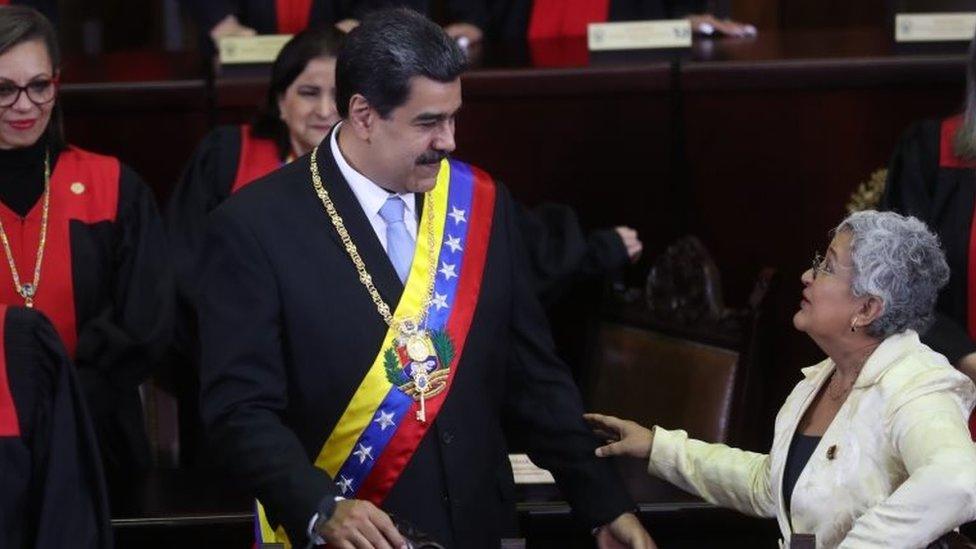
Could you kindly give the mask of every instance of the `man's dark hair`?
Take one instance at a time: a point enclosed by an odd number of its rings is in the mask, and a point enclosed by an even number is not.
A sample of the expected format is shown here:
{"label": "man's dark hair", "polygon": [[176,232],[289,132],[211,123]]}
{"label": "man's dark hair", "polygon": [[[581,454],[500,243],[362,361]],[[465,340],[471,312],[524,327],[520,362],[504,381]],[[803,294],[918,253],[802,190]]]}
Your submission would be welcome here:
{"label": "man's dark hair", "polygon": [[[61,62],[61,56],[56,34],[51,24],[46,17],[34,9],[22,6],[0,6],[0,54],[4,54],[11,49],[21,44],[35,40],[41,40],[44,44],[51,61],[52,68],[55,73],[59,70]],[[55,148],[62,148],[64,144],[63,117],[60,102],[56,99],[46,131],[49,145]]]}
{"label": "man's dark hair", "polygon": [[444,83],[457,79],[466,67],[466,55],[451,38],[437,25],[422,15],[406,8],[378,10],[367,15],[359,26],[350,33],[338,56],[336,74],[336,98],[338,112],[343,118],[347,118],[350,99],[355,93],[364,96],[371,106],[385,119],[393,109],[408,101],[410,79],[418,76]]}
{"label": "man's dark hair", "polygon": [[[326,25],[321,27],[310,28],[296,35],[283,46],[272,67],[270,83],[265,104],[253,122],[253,132],[255,136],[273,140],[277,145],[281,159],[285,157],[291,149],[288,126],[282,121],[278,102],[298,76],[303,72],[310,61],[323,57],[336,57],[346,36],[331,25]],[[325,94],[333,90],[323,90]]]}

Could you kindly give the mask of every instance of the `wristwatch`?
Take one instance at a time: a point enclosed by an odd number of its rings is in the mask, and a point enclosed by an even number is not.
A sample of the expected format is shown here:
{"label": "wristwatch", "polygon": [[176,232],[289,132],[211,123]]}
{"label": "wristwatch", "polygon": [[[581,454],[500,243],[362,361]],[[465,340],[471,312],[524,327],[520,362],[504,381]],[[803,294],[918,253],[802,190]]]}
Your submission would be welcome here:
{"label": "wristwatch", "polygon": [[317,527],[319,522],[325,522],[329,520],[334,513],[338,502],[344,500],[345,498],[341,496],[336,496],[332,497],[326,496],[320,500],[317,510],[317,516],[316,525]]}
{"label": "wristwatch", "polygon": [[317,544],[324,544],[324,541],[317,533],[322,526],[329,520],[334,513],[338,502],[346,499],[341,496],[333,496],[335,497],[326,496],[321,499],[315,513],[309,523],[308,530],[309,541],[307,547],[313,547]]}

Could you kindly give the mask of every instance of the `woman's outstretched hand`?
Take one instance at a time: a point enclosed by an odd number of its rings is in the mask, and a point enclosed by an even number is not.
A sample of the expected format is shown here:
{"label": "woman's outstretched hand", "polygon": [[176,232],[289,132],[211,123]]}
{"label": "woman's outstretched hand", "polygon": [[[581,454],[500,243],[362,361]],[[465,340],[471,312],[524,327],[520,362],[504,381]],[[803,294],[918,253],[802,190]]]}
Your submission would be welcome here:
{"label": "woman's outstretched hand", "polygon": [[653,431],[646,428],[635,422],[601,414],[588,413],[584,414],[584,418],[591,427],[596,435],[608,443],[596,449],[596,455],[600,457],[621,456],[626,456],[644,459],[648,460],[653,442]]}

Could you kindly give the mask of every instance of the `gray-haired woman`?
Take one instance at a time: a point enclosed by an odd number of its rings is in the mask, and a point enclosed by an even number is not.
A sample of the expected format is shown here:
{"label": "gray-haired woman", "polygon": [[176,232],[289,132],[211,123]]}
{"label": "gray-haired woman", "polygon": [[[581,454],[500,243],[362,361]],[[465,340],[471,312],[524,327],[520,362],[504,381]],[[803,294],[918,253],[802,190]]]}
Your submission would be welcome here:
{"label": "gray-haired woman", "polygon": [[930,322],[937,293],[950,275],[937,238],[919,220],[890,212],[865,211],[851,215],[836,228],[824,258],[817,254],[812,268],[804,273],[802,299],[793,325],[810,336],[829,358],[802,371],[804,376],[791,393],[776,418],[774,441],[769,454],[759,454],[689,439],[684,431],[650,430],[628,420],[588,413],[587,417],[598,433],[612,442],[596,450],[600,456],[625,455],[649,459],[649,471],[711,502],[754,515],[777,518],[785,542],[796,534],[815,534],[818,547],[921,547],[976,516],[976,450],[970,440],[965,420],[976,401],[976,386],[942,357],[921,343],[917,333]]}

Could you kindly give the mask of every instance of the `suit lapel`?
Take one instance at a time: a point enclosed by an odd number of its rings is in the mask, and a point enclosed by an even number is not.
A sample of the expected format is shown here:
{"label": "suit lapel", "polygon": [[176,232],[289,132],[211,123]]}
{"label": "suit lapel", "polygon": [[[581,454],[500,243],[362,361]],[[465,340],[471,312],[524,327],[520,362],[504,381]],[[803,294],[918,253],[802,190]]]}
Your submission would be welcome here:
{"label": "suit lapel", "polygon": [[[377,290],[393,311],[402,295],[404,287],[359,202],[341,173],[328,145],[330,137],[326,137],[319,148],[317,160],[324,187],[328,192],[339,214],[352,241],[356,246]],[[338,247],[346,254],[345,247],[335,229],[329,222],[331,229],[329,233]]]}

